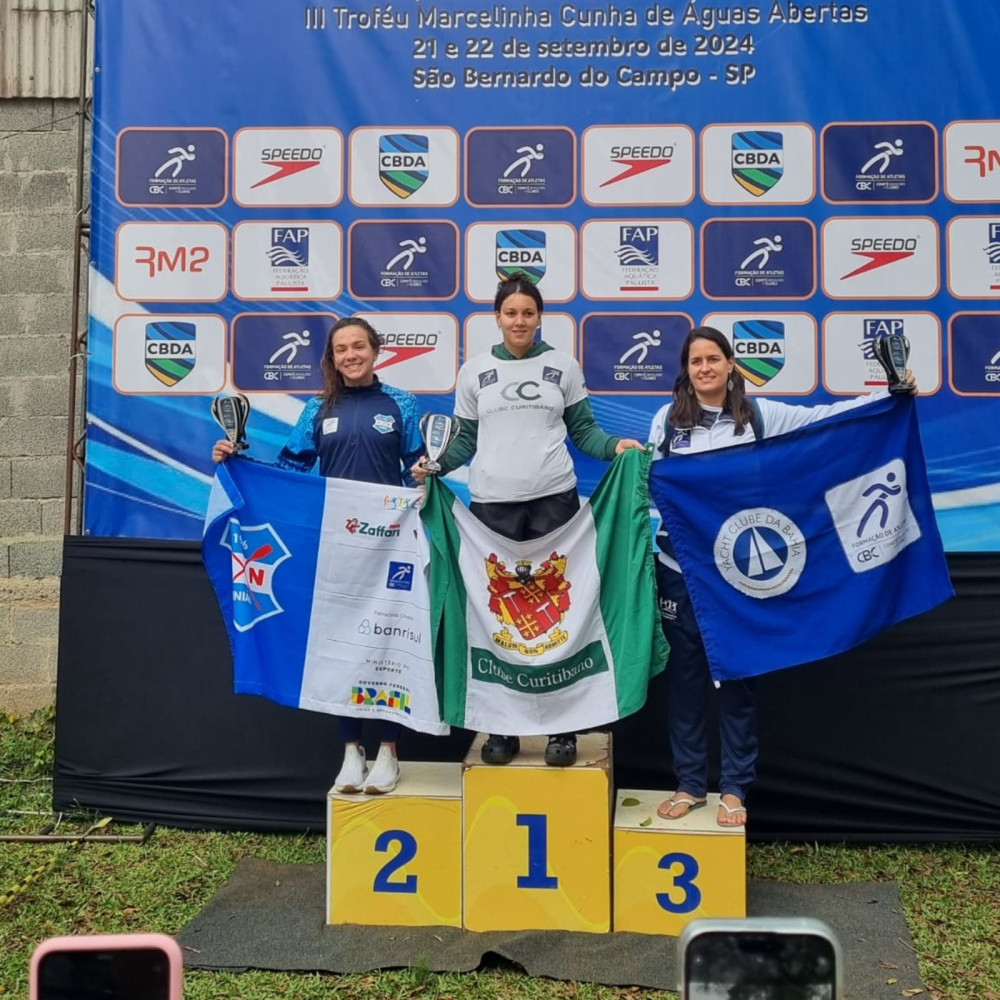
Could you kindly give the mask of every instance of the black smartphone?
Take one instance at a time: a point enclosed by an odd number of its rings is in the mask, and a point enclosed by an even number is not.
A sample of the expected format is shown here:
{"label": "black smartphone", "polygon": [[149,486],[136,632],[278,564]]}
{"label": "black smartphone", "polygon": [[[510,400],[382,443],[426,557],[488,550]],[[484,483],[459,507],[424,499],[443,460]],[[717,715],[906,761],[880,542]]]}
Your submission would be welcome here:
{"label": "black smartphone", "polygon": [[804,918],[763,918],[695,920],[686,926],[678,941],[681,1000],[841,1000],[841,962],[839,945],[831,929],[821,921]]}

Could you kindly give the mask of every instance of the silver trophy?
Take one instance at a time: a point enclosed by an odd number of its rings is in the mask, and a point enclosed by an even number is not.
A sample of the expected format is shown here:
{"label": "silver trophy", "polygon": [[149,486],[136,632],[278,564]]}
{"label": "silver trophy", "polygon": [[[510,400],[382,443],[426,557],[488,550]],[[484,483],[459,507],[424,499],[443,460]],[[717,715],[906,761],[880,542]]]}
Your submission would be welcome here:
{"label": "silver trophy", "polygon": [[442,414],[424,414],[419,421],[419,429],[425,444],[426,458],[423,462],[423,467],[430,472],[438,472],[442,469],[439,460],[446,451],[459,432],[460,428],[460,422],[459,418]]}
{"label": "silver trophy", "polygon": [[906,371],[910,348],[909,340],[901,333],[890,333],[877,336],[873,344],[875,357],[886,372],[889,393],[907,393],[911,390],[906,381]]}
{"label": "silver trophy", "polygon": [[211,407],[212,415],[223,431],[226,437],[233,445],[236,453],[249,448],[249,443],[246,437],[246,426],[250,411],[250,404],[246,395],[239,394],[214,397]]}

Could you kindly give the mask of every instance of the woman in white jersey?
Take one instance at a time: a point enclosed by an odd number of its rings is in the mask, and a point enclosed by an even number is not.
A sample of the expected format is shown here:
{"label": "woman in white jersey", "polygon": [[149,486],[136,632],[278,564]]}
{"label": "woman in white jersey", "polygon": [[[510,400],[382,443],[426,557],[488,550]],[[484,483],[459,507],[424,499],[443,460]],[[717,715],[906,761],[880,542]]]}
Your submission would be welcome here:
{"label": "woman in white jersey", "polygon": [[[864,396],[827,405],[795,406],[761,398],[751,401],[746,395],[744,377],[735,369],[734,352],[727,337],[713,327],[692,328],[682,347],[679,372],[673,389],[673,402],[662,407],[653,418],[649,437],[654,445],[654,460],[682,460],[685,455],[751,442],[759,437],[774,437],[867,402],[873,397]],[[658,808],[658,814],[664,819],[679,819],[705,804],[707,788],[709,668],[702,639],[669,537],[662,528],[656,537],[660,549],[656,569],[663,629],[671,648],[667,670],[669,731],[678,791]],[[747,816],[744,797],[755,776],[758,745],[755,703],[749,681],[723,681],[717,690],[721,752],[719,826],[744,826]],[[911,392],[917,392],[912,373],[906,372]]]}
{"label": "woman in white jersey", "polygon": [[[454,413],[461,421],[460,433],[441,459],[442,475],[472,458],[469,477],[472,513],[493,531],[517,542],[540,537],[565,524],[579,509],[575,471],[566,443],[566,435],[582,453],[606,461],[628,448],[641,448],[639,441],[608,435],[595,422],[580,366],[573,357],[535,339],[544,307],[542,296],[526,275],[519,273],[500,283],[494,302],[495,315],[503,340],[488,353],[465,361],[458,375]],[[521,748],[517,734],[491,734],[482,749],[482,760],[492,764],[508,764]],[[568,767],[576,761],[576,735],[566,733],[550,736],[545,753],[546,764]],[[427,473],[419,464],[412,470],[420,482]]]}

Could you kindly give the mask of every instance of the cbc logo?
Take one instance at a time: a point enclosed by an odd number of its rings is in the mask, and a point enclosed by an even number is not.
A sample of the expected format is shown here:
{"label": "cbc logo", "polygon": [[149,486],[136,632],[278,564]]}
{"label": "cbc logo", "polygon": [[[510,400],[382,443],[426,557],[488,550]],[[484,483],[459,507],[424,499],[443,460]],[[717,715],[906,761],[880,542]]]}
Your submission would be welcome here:
{"label": "cbc logo", "polygon": [[392,278],[387,278],[383,277],[380,282],[381,287],[386,288],[396,287],[396,279]]}
{"label": "cbc logo", "polygon": [[619,371],[614,372],[614,380],[616,381],[625,382],[630,381],[631,376],[629,372]]}
{"label": "cbc logo", "polygon": [[985,380],[988,382],[1000,382],[1000,372],[991,372],[993,371],[985,373]]}
{"label": "cbc logo", "polygon": [[860,550],[855,557],[858,562],[865,564],[875,561],[881,558],[881,553],[877,547],[872,547],[866,549]]}
{"label": "cbc logo", "polygon": [[274,381],[279,380],[280,376],[278,372],[268,370],[263,373],[264,380],[269,381]]}
{"label": "cbc logo", "polygon": [[151,184],[148,189],[150,194],[155,195],[161,194],[165,193],[165,186],[160,184]]}
{"label": "cbc logo", "polygon": [[744,277],[739,277],[735,279],[735,285],[738,287],[749,287],[751,284],[751,279]]}
{"label": "cbc logo", "polygon": [[857,191],[870,191],[874,190],[872,181],[857,181],[855,186]]}

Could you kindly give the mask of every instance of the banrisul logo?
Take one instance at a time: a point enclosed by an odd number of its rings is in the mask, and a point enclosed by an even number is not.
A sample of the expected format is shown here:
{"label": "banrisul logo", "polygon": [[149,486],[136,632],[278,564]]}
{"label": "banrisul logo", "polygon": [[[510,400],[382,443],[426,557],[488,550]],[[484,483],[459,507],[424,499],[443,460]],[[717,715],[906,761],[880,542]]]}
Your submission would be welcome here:
{"label": "banrisul logo", "polygon": [[264,619],[284,612],[274,593],[274,575],[278,566],[292,555],[271,525],[244,526],[235,518],[230,518],[220,544],[231,551],[231,561],[233,600],[233,623],[237,631],[246,632]]}
{"label": "banrisul logo", "polygon": [[196,362],[196,325],[190,322],[159,321],[146,323],[145,340],[145,367],[159,382],[168,387],[174,387],[193,370]]}
{"label": "banrisul logo", "polygon": [[784,368],[786,354],[784,322],[765,320],[740,320],[733,324],[733,346],[735,357],[735,366],[748,382],[757,387],[763,386],[777,375]]}
{"label": "banrisul logo", "polygon": [[717,570],[733,588],[750,597],[764,599],[782,595],[792,589],[798,581],[806,561],[806,541],[798,525],[784,513],[772,508],[757,507],[737,511],[722,524],[714,544],[714,557]]}
{"label": "banrisul logo", "polygon": [[398,133],[379,136],[379,178],[383,185],[399,198],[406,199],[422,187],[429,177],[429,139],[427,135]]}
{"label": "banrisul logo", "polygon": [[495,239],[495,267],[499,279],[504,282],[518,272],[522,272],[536,285],[546,272],[546,233],[541,230],[515,229],[506,229],[497,231]]}
{"label": "banrisul logo", "polygon": [[732,134],[731,162],[732,176],[741,187],[756,197],[760,197],[773,188],[783,176],[783,136],[781,132],[771,131],[745,131]]}

